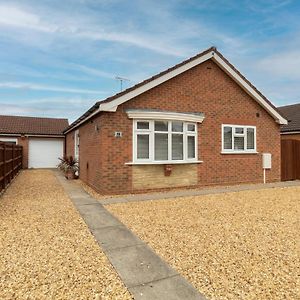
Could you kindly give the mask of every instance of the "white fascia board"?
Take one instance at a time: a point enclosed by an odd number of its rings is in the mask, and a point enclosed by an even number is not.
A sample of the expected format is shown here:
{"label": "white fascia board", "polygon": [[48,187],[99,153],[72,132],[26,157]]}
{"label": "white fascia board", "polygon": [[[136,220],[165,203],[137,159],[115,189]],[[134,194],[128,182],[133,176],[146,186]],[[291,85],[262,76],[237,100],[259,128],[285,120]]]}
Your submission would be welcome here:
{"label": "white fascia board", "polygon": [[228,75],[232,78],[253,98],[272,115],[276,122],[282,125],[286,125],[288,122],[251,87],[241,76],[216,53],[213,50],[208,53],[165,74],[152,81],[137,88],[132,91],[125,94],[109,102],[100,104],[98,109],[93,113],[70,129],[65,132],[65,134],[73,130],[79,126],[84,122],[89,119],[96,114],[102,111],[109,112],[116,112],[119,105],[147,91],[184,72],[212,58]]}
{"label": "white fascia board", "polygon": [[140,87],[135,89],[132,91],[121,96],[110,102],[106,103],[100,104],[100,111],[109,111],[113,112],[116,111],[118,105],[119,105],[145,92],[155,87],[176,76],[212,58],[213,56],[214,51],[210,51],[210,52],[190,62],[183,65],[183,66],[179,67],[174,70],[169,72],[162,76],[158,77],[158,78],[147,83]]}
{"label": "white fascia board", "polygon": [[39,134],[0,134],[0,139],[2,136],[5,137],[9,136],[16,137],[23,137],[21,136],[28,137],[42,137],[59,138],[64,138],[64,135],[55,135]]}
{"label": "white fascia board", "polygon": [[126,112],[128,116],[128,118],[133,119],[137,119],[158,120],[172,120],[190,122],[198,123],[202,123],[204,119],[204,114],[202,115],[197,115],[185,113],[166,112],[160,111],[151,111],[127,110]]}
{"label": "white fascia board", "polygon": [[64,135],[50,135],[34,134],[26,134],[23,136],[27,137],[31,137],[44,138],[42,137],[49,138],[62,138],[60,139],[64,138]]}
{"label": "white fascia board", "polygon": [[10,136],[19,137],[22,135],[20,134],[2,134],[1,132],[0,137],[3,136]]}
{"label": "white fascia board", "polygon": [[92,117],[101,111],[99,107],[97,107],[99,108],[95,110],[92,114],[85,118],[77,124],[72,127],[65,132],[64,131],[64,135],[71,131],[72,131],[76,128],[80,126],[81,124],[85,122]]}
{"label": "white fascia board", "polygon": [[300,131],[293,131],[289,132],[282,132],[279,134],[284,135],[289,135],[296,134],[300,134]]}
{"label": "white fascia board", "polygon": [[213,60],[228,74],[251,96],[269,112],[277,122],[278,123],[282,125],[286,125],[288,123],[286,119],[285,119],[270,105],[245,81],[238,73],[233,70],[231,66],[229,66],[216,52],[213,57]]}
{"label": "white fascia board", "polygon": [[100,104],[99,109],[101,111],[115,112],[118,106],[119,105],[139,95],[176,76],[206,61],[212,58],[226,73],[230,76],[251,96],[267,110],[279,124],[284,125],[288,124],[286,119],[285,119],[266,101],[229,65],[216,53],[214,51],[210,51],[210,52],[197,59],[194,60],[164,75],[124,95],[119,97],[112,101],[107,103]]}

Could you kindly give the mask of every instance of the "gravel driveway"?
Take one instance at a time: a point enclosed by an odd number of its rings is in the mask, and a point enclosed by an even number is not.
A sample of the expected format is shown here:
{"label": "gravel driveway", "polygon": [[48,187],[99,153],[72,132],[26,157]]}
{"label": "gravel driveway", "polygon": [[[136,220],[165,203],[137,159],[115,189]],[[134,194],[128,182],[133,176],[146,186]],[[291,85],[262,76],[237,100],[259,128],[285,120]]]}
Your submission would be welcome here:
{"label": "gravel driveway", "polygon": [[130,295],[90,232],[59,184],[52,171],[48,170],[29,170],[21,173],[0,199],[0,299],[93,299],[98,292],[102,299],[131,299]]}
{"label": "gravel driveway", "polygon": [[300,242],[299,238],[300,226],[299,220],[300,212],[300,187],[291,187],[254,191],[250,191],[164,200],[114,204],[106,207],[158,253],[184,276],[193,283],[196,288],[210,299],[290,299],[300,299]]}

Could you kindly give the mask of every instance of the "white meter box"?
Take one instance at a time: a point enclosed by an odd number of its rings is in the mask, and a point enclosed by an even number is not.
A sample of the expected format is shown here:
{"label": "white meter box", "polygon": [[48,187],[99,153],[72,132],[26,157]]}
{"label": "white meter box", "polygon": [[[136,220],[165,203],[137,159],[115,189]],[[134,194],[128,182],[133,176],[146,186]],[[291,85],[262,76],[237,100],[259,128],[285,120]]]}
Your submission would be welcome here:
{"label": "white meter box", "polygon": [[272,163],[272,157],[271,153],[263,153],[262,156],[263,169],[271,169]]}

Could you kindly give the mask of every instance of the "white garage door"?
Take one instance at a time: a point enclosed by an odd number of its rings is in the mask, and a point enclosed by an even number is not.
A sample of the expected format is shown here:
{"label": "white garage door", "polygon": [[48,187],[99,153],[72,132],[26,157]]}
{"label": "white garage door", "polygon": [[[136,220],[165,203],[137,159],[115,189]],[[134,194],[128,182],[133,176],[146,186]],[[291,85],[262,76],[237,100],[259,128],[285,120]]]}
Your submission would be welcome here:
{"label": "white garage door", "polygon": [[47,138],[29,138],[29,158],[28,164],[29,168],[55,168],[59,162],[58,158],[63,156],[63,139]]}

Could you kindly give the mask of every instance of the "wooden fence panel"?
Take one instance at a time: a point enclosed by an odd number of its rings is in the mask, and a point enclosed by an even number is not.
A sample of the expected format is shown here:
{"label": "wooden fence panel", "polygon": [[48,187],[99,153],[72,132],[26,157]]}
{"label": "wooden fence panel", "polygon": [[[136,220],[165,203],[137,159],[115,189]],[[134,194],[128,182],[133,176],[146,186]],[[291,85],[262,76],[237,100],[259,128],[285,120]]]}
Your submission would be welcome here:
{"label": "wooden fence panel", "polygon": [[22,167],[22,159],[23,151],[22,146],[17,145],[10,143],[8,143],[0,142],[0,192],[6,188],[6,187],[11,181],[18,173]]}
{"label": "wooden fence panel", "polygon": [[290,140],[282,140],[281,143],[281,177],[282,181],[293,180],[300,179],[300,141],[296,140],[288,139]]}

